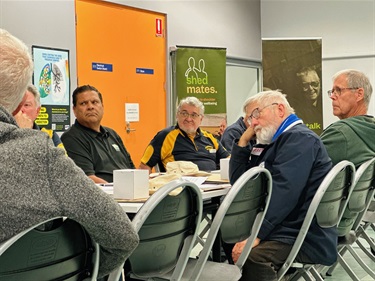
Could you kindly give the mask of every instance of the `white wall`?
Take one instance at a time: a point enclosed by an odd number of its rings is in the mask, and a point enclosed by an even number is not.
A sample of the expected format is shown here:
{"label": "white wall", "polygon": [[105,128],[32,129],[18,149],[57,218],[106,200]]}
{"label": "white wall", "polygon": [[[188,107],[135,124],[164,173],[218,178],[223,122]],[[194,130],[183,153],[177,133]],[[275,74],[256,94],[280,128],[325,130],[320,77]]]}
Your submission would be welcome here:
{"label": "white wall", "polygon": [[[352,0],[354,1],[340,0],[314,1],[313,0],[261,0],[261,25],[263,38],[295,38],[322,37],[322,79],[324,122],[324,127],[337,120],[332,114],[331,102],[326,93],[332,86],[332,82],[331,78],[334,73],[345,68],[355,68],[367,74],[375,91],[375,0]],[[369,109],[369,114],[375,115],[375,93],[373,93]]]}

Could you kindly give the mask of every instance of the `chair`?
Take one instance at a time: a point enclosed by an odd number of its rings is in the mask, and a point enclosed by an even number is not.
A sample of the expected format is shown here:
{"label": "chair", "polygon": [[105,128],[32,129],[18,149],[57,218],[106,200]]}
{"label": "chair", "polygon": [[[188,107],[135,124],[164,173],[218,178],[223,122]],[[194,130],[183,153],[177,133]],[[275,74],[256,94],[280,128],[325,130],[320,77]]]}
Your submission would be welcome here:
{"label": "chair", "polygon": [[[313,198],[308,210],[302,226],[290,253],[282,266],[277,273],[278,280],[282,280],[290,268],[294,268],[297,272],[288,280],[298,280],[301,276],[306,280],[323,280],[319,273],[316,269],[314,264],[306,264],[298,262],[295,259],[302,245],[314,217],[315,216],[320,227],[327,228],[337,226],[343,214],[353,189],[355,169],[354,165],[351,162],[344,160],[335,165],[325,177]],[[315,279],[310,276],[312,274]]]}
{"label": "chair", "polygon": [[[208,235],[198,259],[190,258],[181,280],[212,280],[213,277],[220,276],[220,280],[240,280],[242,267],[251,251],[251,247],[258,233],[267,210],[271,195],[272,181],[269,171],[263,168],[255,167],[246,172],[234,183],[221,203],[213,219]],[[236,243],[248,239],[246,244],[236,264],[221,263],[208,260],[212,247],[219,231],[222,240],[228,243]],[[162,276],[167,278],[169,276]]]}
{"label": "chair", "polygon": [[[144,204],[134,218],[132,223],[138,233],[140,238],[140,242],[138,246],[128,259],[131,267],[131,277],[135,279],[148,280],[152,280],[169,272],[171,277],[170,280],[180,280],[181,276],[197,237],[199,225],[202,218],[202,201],[201,190],[194,183],[179,179],[171,182],[158,189]],[[109,275],[109,281],[118,281],[121,273],[122,267]],[[178,195],[170,193],[175,193],[179,191]]]}
{"label": "chair", "polygon": [[[0,280],[3,281],[35,280],[39,281],[50,280],[65,280],[69,281],[88,280],[96,280],[98,272],[99,260],[99,253],[97,244],[92,242],[90,237],[83,227],[78,223],[69,219],[64,220],[60,217],[45,221],[18,234],[6,241],[0,244]],[[45,230],[41,226],[47,226],[57,221],[61,222],[55,226]]]}
{"label": "chair", "polygon": [[370,245],[374,243],[365,232],[366,228],[372,223],[366,216],[371,210],[371,204],[374,196],[375,188],[375,158],[372,158],[361,165],[356,172],[353,192],[349,200],[349,202],[338,227],[339,234],[338,257],[338,262],[330,268],[326,274],[330,276],[337,265],[339,263],[352,279],[353,280],[360,280],[348,265],[343,257],[344,253],[349,252],[363,269],[375,280],[375,272],[365,264],[352,245],[356,242],[364,253],[373,260],[375,261],[375,257],[367,250],[359,239],[361,237],[366,238]]}

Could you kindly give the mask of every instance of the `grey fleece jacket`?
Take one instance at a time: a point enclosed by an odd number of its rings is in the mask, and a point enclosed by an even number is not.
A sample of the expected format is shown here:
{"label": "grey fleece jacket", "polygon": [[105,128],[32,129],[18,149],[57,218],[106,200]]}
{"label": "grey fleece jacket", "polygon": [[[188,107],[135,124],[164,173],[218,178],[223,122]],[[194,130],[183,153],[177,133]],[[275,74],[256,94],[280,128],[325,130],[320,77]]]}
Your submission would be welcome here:
{"label": "grey fleece jacket", "polygon": [[100,189],[75,165],[73,161],[64,154],[64,150],[55,147],[46,133],[37,130],[27,129],[19,129],[13,117],[0,105],[0,243],[20,232],[38,223],[57,216],[65,216],[82,224],[90,234],[93,239],[100,245],[100,256],[99,277],[106,275],[121,264],[132,252],[140,241],[126,214],[114,200]]}

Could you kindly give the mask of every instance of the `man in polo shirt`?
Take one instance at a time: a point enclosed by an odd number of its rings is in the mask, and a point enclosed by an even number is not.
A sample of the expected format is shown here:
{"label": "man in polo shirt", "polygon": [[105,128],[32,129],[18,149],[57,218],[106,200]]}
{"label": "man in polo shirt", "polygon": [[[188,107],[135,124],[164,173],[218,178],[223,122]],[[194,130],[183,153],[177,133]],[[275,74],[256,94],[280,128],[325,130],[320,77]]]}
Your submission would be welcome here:
{"label": "man in polo shirt", "polygon": [[229,153],[212,134],[200,129],[199,127],[202,121],[204,114],[204,105],[196,97],[188,97],[180,101],[176,112],[177,125],[166,128],[156,134],[147,147],[141,159],[140,169],[147,169],[151,172],[152,167],[159,165],[160,170],[164,171],[167,163],[174,161],[190,161],[196,164],[201,171],[210,171],[218,169],[221,158],[226,158],[230,156]]}
{"label": "man in polo shirt", "polygon": [[101,122],[104,111],[103,101],[101,93],[94,87],[90,85],[84,85],[75,89],[72,96],[73,102],[73,109],[76,119],[75,124],[67,131],[62,135],[61,139],[68,154],[74,161],[85,173],[89,177],[96,183],[102,183],[113,182],[113,170],[120,169],[134,169],[135,167],[130,156],[125,147],[119,135],[112,129],[107,127],[101,126]]}

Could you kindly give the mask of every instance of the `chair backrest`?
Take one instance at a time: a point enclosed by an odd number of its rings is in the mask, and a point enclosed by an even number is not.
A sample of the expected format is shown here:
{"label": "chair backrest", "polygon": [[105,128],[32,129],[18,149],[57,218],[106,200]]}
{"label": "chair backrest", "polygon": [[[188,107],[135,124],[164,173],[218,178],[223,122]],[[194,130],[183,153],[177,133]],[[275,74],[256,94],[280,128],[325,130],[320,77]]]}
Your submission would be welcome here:
{"label": "chair backrest", "polygon": [[316,217],[318,223],[321,227],[325,228],[337,226],[345,209],[353,189],[354,185],[355,165],[350,162],[345,160],[336,164],[325,177],[314,196],[308,210],[298,235],[288,256],[282,267],[278,270],[278,281],[282,278],[290,267],[293,266],[294,261],[303,243],[314,217]]}
{"label": "chair backrest", "polygon": [[351,229],[356,230],[360,224],[366,212],[370,205],[372,200],[374,200],[375,186],[375,157],[363,163],[357,170],[355,174],[355,178],[354,189],[349,201],[348,205],[338,226],[339,232],[339,236],[340,234],[344,235],[350,231]]}
{"label": "chair backrest", "polygon": [[[60,217],[45,221],[18,234],[0,245],[0,281],[25,280],[67,280],[71,281],[86,280],[96,280],[99,263],[99,253],[97,244],[92,242],[90,237],[83,227],[78,223],[72,220]],[[57,226],[53,224],[57,222]]]}
{"label": "chair backrest", "polygon": [[267,210],[270,201],[272,189],[272,179],[268,170],[264,168],[255,167],[245,172],[233,185],[221,203],[220,206],[213,219],[208,236],[198,259],[190,280],[197,280],[202,272],[205,263],[210,253],[213,244],[219,230],[224,241],[230,243],[236,243],[248,239],[247,243],[242,252],[236,264],[241,269],[251,250],[252,245],[257,236]]}
{"label": "chair backrest", "polygon": [[[129,258],[131,269],[131,273],[138,277],[145,278],[159,276],[174,270],[172,276],[172,280],[179,280],[185,267],[197,236],[202,216],[203,203],[200,189],[194,183],[179,179],[177,179],[158,189],[145,203],[136,215],[132,222],[139,235],[140,241],[138,246]],[[170,192],[179,191],[177,195]]]}

